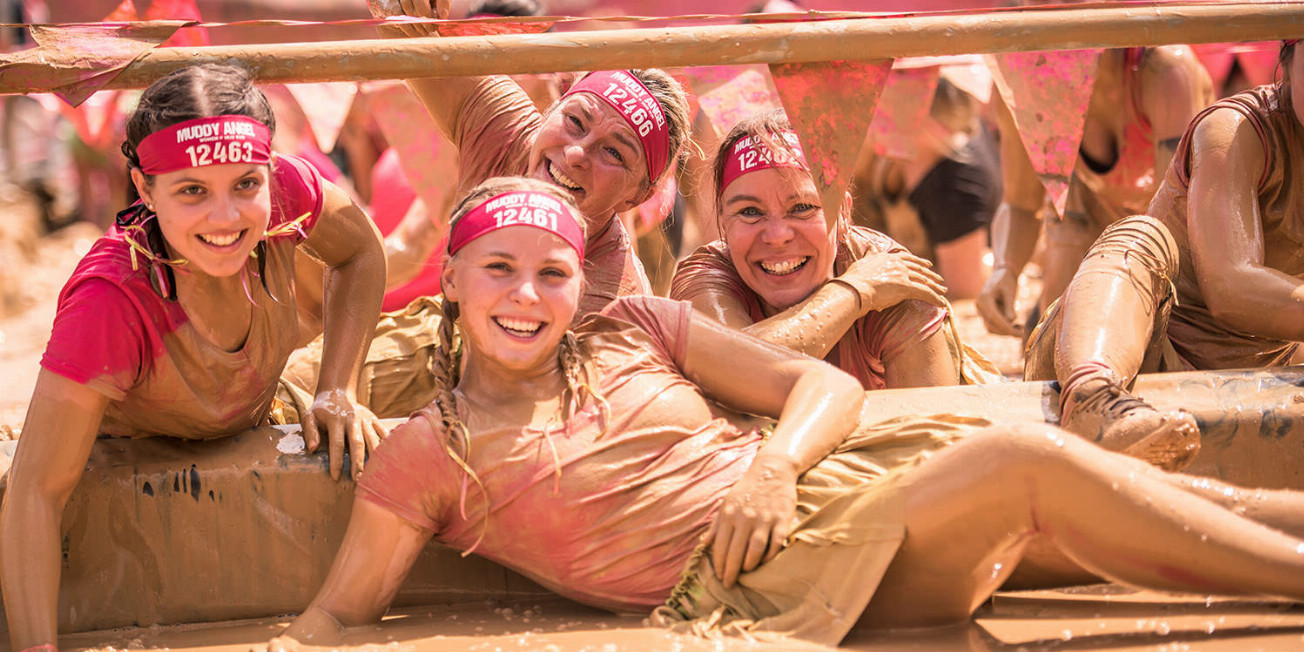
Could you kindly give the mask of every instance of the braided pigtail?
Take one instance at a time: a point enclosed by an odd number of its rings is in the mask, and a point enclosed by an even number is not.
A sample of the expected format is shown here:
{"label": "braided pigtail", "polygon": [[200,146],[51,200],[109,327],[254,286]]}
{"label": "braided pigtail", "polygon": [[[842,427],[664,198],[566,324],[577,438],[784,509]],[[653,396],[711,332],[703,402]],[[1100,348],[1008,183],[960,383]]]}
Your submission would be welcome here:
{"label": "braided pigtail", "polygon": [[610,406],[607,400],[593,388],[591,369],[583,363],[585,357],[578,340],[572,331],[568,330],[559,344],[558,351],[559,363],[567,385],[562,405],[564,420],[568,421],[571,416],[582,408],[586,396],[598,402],[600,408],[601,428],[599,435],[604,434],[609,424]]}
{"label": "braided pigtail", "polygon": [[475,484],[484,498],[485,508],[481,531],[474,544],[461,554],[465,556],[470,555],[480,544],[487,530],[490,509],[489,498],[482,482],[467,462],[470,456],[470,446],[469,431],[458,415],[456,400],[452,390],[457,384],[460,374],[461,342],[456,333],[456,322],[460,310],[455,302],[444,300],[441,305],[442,318],[437,333],[437,345],[434,350],[431,368],[435,378],[436,395],[434,401],[440,412],[442,424],[447,432],[445,451],[464,473],[459,502],[461,518],[466,519],[466,495],[469,481]]}

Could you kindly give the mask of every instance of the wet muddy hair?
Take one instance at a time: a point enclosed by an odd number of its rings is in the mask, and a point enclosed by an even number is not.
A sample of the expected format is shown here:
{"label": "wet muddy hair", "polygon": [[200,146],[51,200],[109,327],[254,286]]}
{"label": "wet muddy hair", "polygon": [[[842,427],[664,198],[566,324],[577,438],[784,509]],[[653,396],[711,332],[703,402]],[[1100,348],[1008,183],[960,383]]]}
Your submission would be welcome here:
{"label": "wet muddy hair", "polygon": [[[486,497],[485,525],[488,519],[488,499],[483,484],[466,462],[470,452],[469,431],[458,416],[456,399],[452,391],[460,381],[462,343],[455,327],[460,315],[458,304],[445,298],[441,303],[441,319],[436,335],[436,343],[431,364],[436,386],[435,402],[448,437],[447,452]],[[607,401],[593,388],[595,371],[586,362],[590,356],[569,328],[558,346],[558,361],[566,382],[566,389],[562,399],[562,425],[590,399],[596,401],[602,409],[602,422],[604,432],[607,424]],[[492,198],[506,192],[529,191],[545,193],[563,202],[575,217],[582,231],[586,230],[585,222],[570,196],[552,184],[524,177],[498,177],[487,180],[468,193],[453,209],[449,230],[468,213]],[[552,449],[558,481],[561,475],[560,462],[555,448]],[[478,539],[463,555],[469,554],[480,543]],[[551,447],[551,438],[544,437]]]}
{"label": "wet muddy hair", "polygon": [[1283,87],[1288,87],[1290,83],[1290,66],[1294,56],[1298,43],[1298,39],[1289,39],[1282,42],[1279,52],[1278,61],[1277,65],[1280,72]]}
{"label": "wet muddy hair", "polygon": [[[254,85],[250,73],[245,69],[234,65],[208,63],[178,69],[158,79],[143,92],[136,109],[126,124],[126,137],[120,148],[128,162],[129,169],[139,168],[140,164],[137,148],[144,138],[160,130],[188,120],[225,115],[240,115],[250,117],[266,125],[271,133],[275,134],[275,117],[267,98]],[[152,182],[152,177],[146,175],[147,181]]]}

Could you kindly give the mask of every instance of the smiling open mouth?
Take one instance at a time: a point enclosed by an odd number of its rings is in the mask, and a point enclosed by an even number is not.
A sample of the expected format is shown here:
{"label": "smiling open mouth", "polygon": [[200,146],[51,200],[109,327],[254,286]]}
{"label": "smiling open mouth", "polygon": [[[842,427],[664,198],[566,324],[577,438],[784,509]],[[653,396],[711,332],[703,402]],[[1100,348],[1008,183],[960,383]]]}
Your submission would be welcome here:
{"label": "smiling open mouth", "polygon": [[510,334],[522,337],[530,337],[538,333],[543,326],[543,322],[536,321],[502,317],[494,317],[493,321]]}
{"label": "smiling open mouth", "polygon": [[777,276],[785,276],[793,273],[803,268],[809,261],[811,257],[807,256],[776,262],[763,262],[757,263],[766,274]]}
{"label": "smiling open mouth", "polygon": [[559,185],[568,190],[575,192],[579,192],[584,189],[576,182],[561,172],[554,163],[548,162],[547,167],[549,173]]}
{"label": "smiling open mouth", "polygon": [[229,247],[242,239],[247,231],[247,229],[238,232],[226,234],[199,234],[197,237],[204,243],[217,247]]}

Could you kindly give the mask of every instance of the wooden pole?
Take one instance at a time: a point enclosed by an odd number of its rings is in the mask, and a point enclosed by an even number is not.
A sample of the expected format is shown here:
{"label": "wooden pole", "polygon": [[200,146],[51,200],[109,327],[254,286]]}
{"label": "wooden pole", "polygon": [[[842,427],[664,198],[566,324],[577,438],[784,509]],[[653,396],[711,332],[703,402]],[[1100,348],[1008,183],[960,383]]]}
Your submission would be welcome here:
{"label": "wooden pole", "polygon": [[[126,68],[106,88],[142,88],[170,70],[199,62],[238,62],[250,68],[260,81],[272,83],[342,81],[553,72],[599,69],[749,64],[944,55],[1213,42],[1262,41],[1304,36],[1304,2],[1228,2],[1137,7],[1133,6],[1009,11],[967,15],[929,15],[806,22],[640,29],[501,36],[359,40],[352,41],[154,49]],[[12,82],[0,86],[0,94],[49,91]]]}

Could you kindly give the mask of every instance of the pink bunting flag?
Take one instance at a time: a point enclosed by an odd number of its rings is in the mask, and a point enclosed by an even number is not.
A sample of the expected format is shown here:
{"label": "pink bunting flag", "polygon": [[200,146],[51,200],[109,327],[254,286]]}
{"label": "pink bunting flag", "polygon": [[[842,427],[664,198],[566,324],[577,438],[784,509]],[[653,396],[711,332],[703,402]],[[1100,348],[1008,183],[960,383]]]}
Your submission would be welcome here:
{"label": "pink bunting flag", "polygon": [[369,110],[399,158],[399,163],[404,175],[425,203],[431,217],[441,222],[447,221],[447,206],[452,200],[458,178],[458,159],[457,148],[440,134],[423,105],[403,83],[387,83],[367,86],[366,93]]}
{"label": "pink bunting flag", "polygon": [[133,61],[171,37],[184,24],[180,22],[156,22],[140,24],[119,24],[79,25],[56,27],[34,26],[30,30],[37,47],[0,57],[0,78],[11,84],[35,88],[48,88],[71,106],[76,106],[108,83]]}
{"label": "pink bunting flag", "polygon": [[780,103],[776,94],[771,88],[765,75],[756,68],[750,67],[739,72],[730,80],[699,96],[698,101],[702,111],[718,135],[723,136],[737,123],[747,117],[779,108]]}
{"label": "pink bunting flag", "polygon": [[912,159],[916,157],[915,137],[928,115],[932,99],[938,83],[940,72],[938,66],[906,69],[894,68],[889,74],[877,106],[870,129],[870,136],[877,154],[896,159]]}
{"label": "pink bunting flag", "polygon": [[1022,142],[1035,170],[1058,212],[1063,212],[1071,176],[1077,159],[1088,106],[1092,94],[1101,48],[1091,49],[1038,52],[1021,52],[992,55],[989,64],[999,93],[1013,115]]}
{"label": "pink bunting flag", "polygon": [[1242,44],[1237,53],[1236,58],[1251,86],[1256,86],[1274,83],[1277,77],[1280,41]]}
{"label": "pink bunting flag", "polygon": [[831,222],[836,219],[855,164],[866,137],[878,98],[892,65],[892,59],[871,61],[833,61],[770,65],[771,76],[790,121],[801,141],[813,177],[820,192],[826,219]]}
{"label": "pink bunting flag", "polygon": [[[195,0],[154,0],[143,16],[144,20],[180,20],[202,22],[203,20]],[[163,47],[185,47],[206,46],[211,45],[206,28],[199,27],[187,27],[181,29],[163,44]]]}
{"label": "pink bunting flag", "polygon": [[357,84],[352,82],[322,82],[324,83],[285,84],[286,88],[303,113],[319,151],[330,153],[334,148],[340,132],[357,94]]}
{"label": "pink bunting flag", "polygon": [[1236,55],[1233,49],[1234,44],[1230,43],[1207,43],[1190,45],[1197,58],[1209,74],[1215,89],[1222,89],[1236,60]]}

